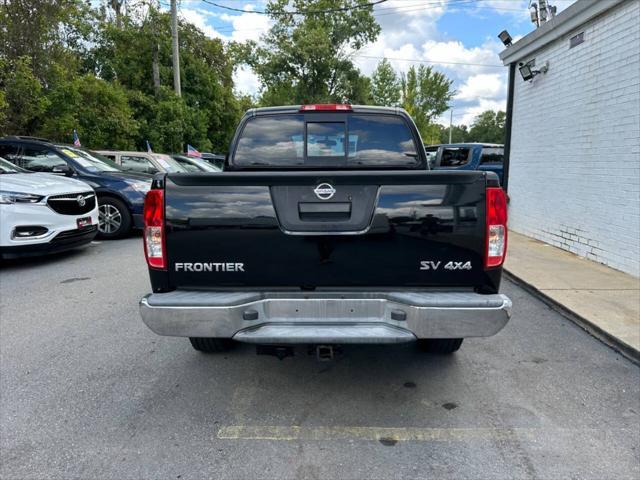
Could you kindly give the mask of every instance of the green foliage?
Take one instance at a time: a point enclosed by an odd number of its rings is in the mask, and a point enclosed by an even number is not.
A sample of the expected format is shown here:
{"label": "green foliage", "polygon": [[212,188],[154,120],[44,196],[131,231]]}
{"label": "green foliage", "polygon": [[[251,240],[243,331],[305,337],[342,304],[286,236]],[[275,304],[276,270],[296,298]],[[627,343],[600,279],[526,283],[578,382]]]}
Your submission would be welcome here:
{"label": "green foliage", "polygon": [[441,126],[437,124],[429,124],[424,131],[421,132],[421,135],[424,145],[436,144],[440,142],[441,134]]}
{"label": "green foliage", "polygon": [[[84,146],[107,149],[144,148],[147,138],[157,151],[182,151],[187,142],[202,150],[225,151],[239,117],[252,102],[247,97],[235,98],[232,83],[234,47],[225,47],[220,40],[208,38],[192,24],[180,23],[182,97],[177,97],[173,90],[169,15],[154,8],[136,8],[109,10],[123,2],[109,1],[99,8],[83,0],[13,0],[0,7],[0,133],[40,135],[58,141],[70,142],[73,129],[77,129]],[[160,85],[155,85],[153,73],[154,61],[158,67]]]}
{"label": "green foliage", "polygon": [[133,143],[137,133],[137,123],[132,117],[132,112],[127,102],[127,97],[123,88],[114,82],[107,82],[92,75],[88,74],[78,78],[75,82],[82,102],[78,107],[78,130],[86,139],[87,146],[97,148],[103,145],[112,145],[112,148],[121,149],[129,148]]}
{"label": "green foliage", "polygon": [[[453,125],[451,131],[451,143],[464,143],[469,142],[469,134],[468,129],[466,125]],[[439,129],[439,139],[431,143],[449,143],[449,126],[438,125]]]}
{"label": "green foliage", "polygon": [[372,14],[373,8],[369,6],[353,9],[343,13],[323,13],[304,15],[291,15],[288,11],[319,11],[365,5],[369,0],[271,0],[267,7],[275,23],[267,35],[263,37],[264,46],[251,45],[244,58],[262,80],[263,88],[260,101],[261,105],[339,102],[364,103],[370,99],[369,79],[364,79],[351,60],[351,54],[377,38],[380,28]]}
{"label": "green foliage", "polygon": [[63,79],[52,88],[49,94],[50,108],[40,131],[43,136],[71,142],[73,129],[76,128],[85,146],[92,148],[102,148],[106,145],[115,149],[128,149],[133,147],[138,130],[138,124],[133,118],[125,90],[115,82],[107,82],[89,73],[69,79]]}
{"label": "green foliage", "polygon": [[11,63],[25,57],[30,60],[33,69],[32,74],[41,81],[45,81],[52,65],[61,64],[73,69],[78,58],[77,54],[84,52],[91,32],[95,12],[90,8],[89,3],[81,0],[12,0],[3,2],[0,12],[0,56]]}
{"label": "green foliage", "polygon": [[417,70],[413,65],[406,74],[402,76],[401,82],[403,102],[402,106],[407,110],[414,120],[418,129],[423,136],[432,136],[428,128],[433,124],[434,119],[449,109],[448,103],[456,93],[451,88],[453,81],[449,79],[443,74],[434,70],[431,66],[420,65]]}
{"label": "green foliage", "polygon": [[417,68],[411,66],[406,74],[401,74],[400,79],[387,59],[383,59],[378,65],[371,78],[371,94],[373,102],[378,105],[389,106],[402,106],[413,118],[425,144],[431,144],[440,143],[443,127],[434,123],[434,119],[449,109],[449,102],[455,94],[451,87],[453,82],[443,74],[423,65]]}
{"label": "green foliage", "polygon": [[[71,142],[73,129],[77,129],[84,145],[104,149],[143,149],[148,139],[157,151],[183,151],[187,142],[201,150],[225,151],[240,116],[256,103],[262,105],[347,102],[362,104],[402,105],[412,114],[423,136],[430,141],[442,134],[432,121],[445,110],[452,96],[451,81],[429,67],[411,68],[401,81],[387,60],[382,61],[371,78],[362,75],[352,61],[353,54],[378,37],[380,30],[368,0],[270,0],[267,8],[275,22],[261,46],[251,42],[225,45],[218,39],[208,38],[192,24],[180,22],[180,48],[182,97],[173,92],[170,21],[169,15],[147,0],[126,2],[119,0],[92,2],[85,0],[12,0],[3,2],[0,8],[0,134],[26,134],[44,136],[56,141]],[[260,99],[234,95],[232,78],[234,65],[248,63],[263,82]],[[288,12],[299,10],[318,12],[349,7],[347,12],[294,15]],[[485,135],[489,124],[483,119],[475,128],[478,135]]]}
{"label": "green foliage", "polygon": [[5,124],[6,132],[10,134],[36,134],[41,119],[50,103],[46,96],[42,85],[32,70],[31,61],[29,57],[24,56],[11,63],[3,62],[0,78],[1,89],[4,93],[6,106],[5,111]]}
{"label": "green foliage", "polygon": [[475,142],[492,143],[504,143],[506,114],[503,110],[497,112],[489,110],[482,113],[475,118],[468,135],[469,141]]}
{"label": "green foliage", "polygon": [[[504,141],[504,131],[506,116],[505,112],[488,110],[475,117],[472,127],[469,130],[466,125],[453,125],[451,133],[452,134],[451,143],[495,143],[502,144]],[[428,142],[424,143],[449,143],[449,126],[437,125],[439,132],[439,139],[432,139]]]}
{"label": "green foliage", "polygon": [[154,151],[173,152],[180,152],[184,151],[186,144],[198,145],[203,150],[211,149],[211,143],[207,136],[207,117],[206,112],[188,106],[184,99],[177,97],[169,87],[161,87],[159,94],[156,98],[134,91],[130,93],[129,102],[136,112],[135,117],[140,119],[140,133],[136,148],[145,149],[145,141],[149,140],[153,147]]}
{"label": "green foliage", "polygon": [[388,60],[385,57],[378,65],[371,78],[371,94],[372,100],[375,105],[388,106],[399,106],[401,102],[402,92],[402,87],[398,76]]}
{"label": "green foliage", "polygon": [[[172,91],[171,33],[169,15],[150,8],[147,18],[140,22],[128,17],[121,16],[118,23],[103,23],[98,44],[91,54],[89,65],[101,77],[121,83],[128,91],[135,118],[139,121],[141,128],[136,144],[143,147],[147,138],[157,151],[184,151],[184,146],[189,143],[203,150],[225,151],[238,118],[243,112],[233,93],[231,51],[226,49],[219,39],[209,39],[193,25],[186,23],[180,24],[180,37],[182,98],[178,98]],[[156,52],[160,77],[160,89],[154,85],[152,71],[154,52]]]}

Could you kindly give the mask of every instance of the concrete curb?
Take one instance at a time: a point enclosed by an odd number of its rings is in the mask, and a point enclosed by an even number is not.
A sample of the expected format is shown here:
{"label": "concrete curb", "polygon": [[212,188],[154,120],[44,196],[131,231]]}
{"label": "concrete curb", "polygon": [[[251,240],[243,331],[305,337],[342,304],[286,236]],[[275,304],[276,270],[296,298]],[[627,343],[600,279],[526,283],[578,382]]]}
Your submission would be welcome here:
{"label": "concrete curb", "polygon": [[587,319],[564,306],[564,305],[551,298],[531,284],[505,269],[503,271],[508,279],[538,298],[562,315],[617,352],[634,363],[640,365],[640,352],[617,337],[604,330]]}

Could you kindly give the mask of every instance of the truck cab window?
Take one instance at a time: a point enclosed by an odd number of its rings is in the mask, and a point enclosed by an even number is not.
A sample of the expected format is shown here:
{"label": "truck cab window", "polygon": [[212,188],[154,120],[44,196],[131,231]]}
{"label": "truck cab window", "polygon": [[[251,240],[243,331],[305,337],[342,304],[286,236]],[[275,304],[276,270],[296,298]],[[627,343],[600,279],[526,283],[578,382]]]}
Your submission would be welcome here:
{"label": "truck cab window", "polygon": [[413,137],[407,125],[400,117],[389,115],[354,115],[349,118],[349,163],[361,166],[371,166],[382,165],[396,167],[409,167],[419,164],[418,151]]}
{"label": "truck cab window", "polygon": [[483,148],[480,161],[480,164],[502,164],[504,157],[504,149],[501,147],[492,147],[488,148]]}
{"label": "truck cab window", "polygon": [[344,157],[345,153],[345,122],[307,122],[307,157]]}
{"label": "truck cab window", "polygon": [[248,121],[242,132],[235,152],[234,163],[241,166],[280,166],[299,165],[303,164],[304,147],[303,143],[304,115],[282,115],[271,117],[267,116],[254,118]]}
{"label": "truck cab window", "polygon": [[408,168],[419,166],[422,161],[414,138],[409,127],[403,119],[395,115],[345,114],[324,121],[318,115],[287,114],[285,115],[266,115],[249,119],[240,135],[231,163],[241,167],[308,167],[363,168],[367,167]]}
{"label": "truck cab window", "polygon": [[471,148],[448,147],[450,148],[444,148],[442,153],[440,165],[442,167],[458,167],[466,165],[470,160],[470,156]]}
{"label": "truck cab window", "polygon": [[438,151],[438,147],[427,147],[425,150],[427,161],[429,168],[435,168]]}

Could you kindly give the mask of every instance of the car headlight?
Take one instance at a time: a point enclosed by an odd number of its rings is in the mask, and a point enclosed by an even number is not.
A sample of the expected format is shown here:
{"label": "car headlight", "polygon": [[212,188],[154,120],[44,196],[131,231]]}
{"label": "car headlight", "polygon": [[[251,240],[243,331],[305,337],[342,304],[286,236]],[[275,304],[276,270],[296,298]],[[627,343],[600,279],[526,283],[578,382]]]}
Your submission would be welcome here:
{"label": "car headlight", "polygon": [[145,194],[151,189],[151,183],[149,182],[133,182],[130,184],[132,188],[140,193]]}
{"label": "car headlight", "polygon": [[30,203],[37,203],[41,201],[44,197],[39,195],[7,191],[0,191],[0,204]]}

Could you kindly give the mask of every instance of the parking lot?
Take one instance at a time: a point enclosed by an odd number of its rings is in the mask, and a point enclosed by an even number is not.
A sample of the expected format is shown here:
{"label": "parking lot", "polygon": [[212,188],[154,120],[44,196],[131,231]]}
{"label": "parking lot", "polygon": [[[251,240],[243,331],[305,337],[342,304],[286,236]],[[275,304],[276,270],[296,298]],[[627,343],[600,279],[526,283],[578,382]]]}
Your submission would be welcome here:
{"label": "parking lot", "polygon": [[467,340],[457,354],[447,358],[418,353],[412,345],[347,347],[333,363],[319,362],[300,348],[294,358],[256,357],[254,347],[245,344],[225,355],[205,355],[195,352],[186,339],[155,336],[140,320],[136,302],[150,289],[139,236],[120,241],[94,242],[87,249],[45,258],[6,262],[0,269],[1,478],[418,478],[637,478],[640,474],[640,369],[506,279],[503,289],[514,301],[514,316],[505,330],[493,338]]}

